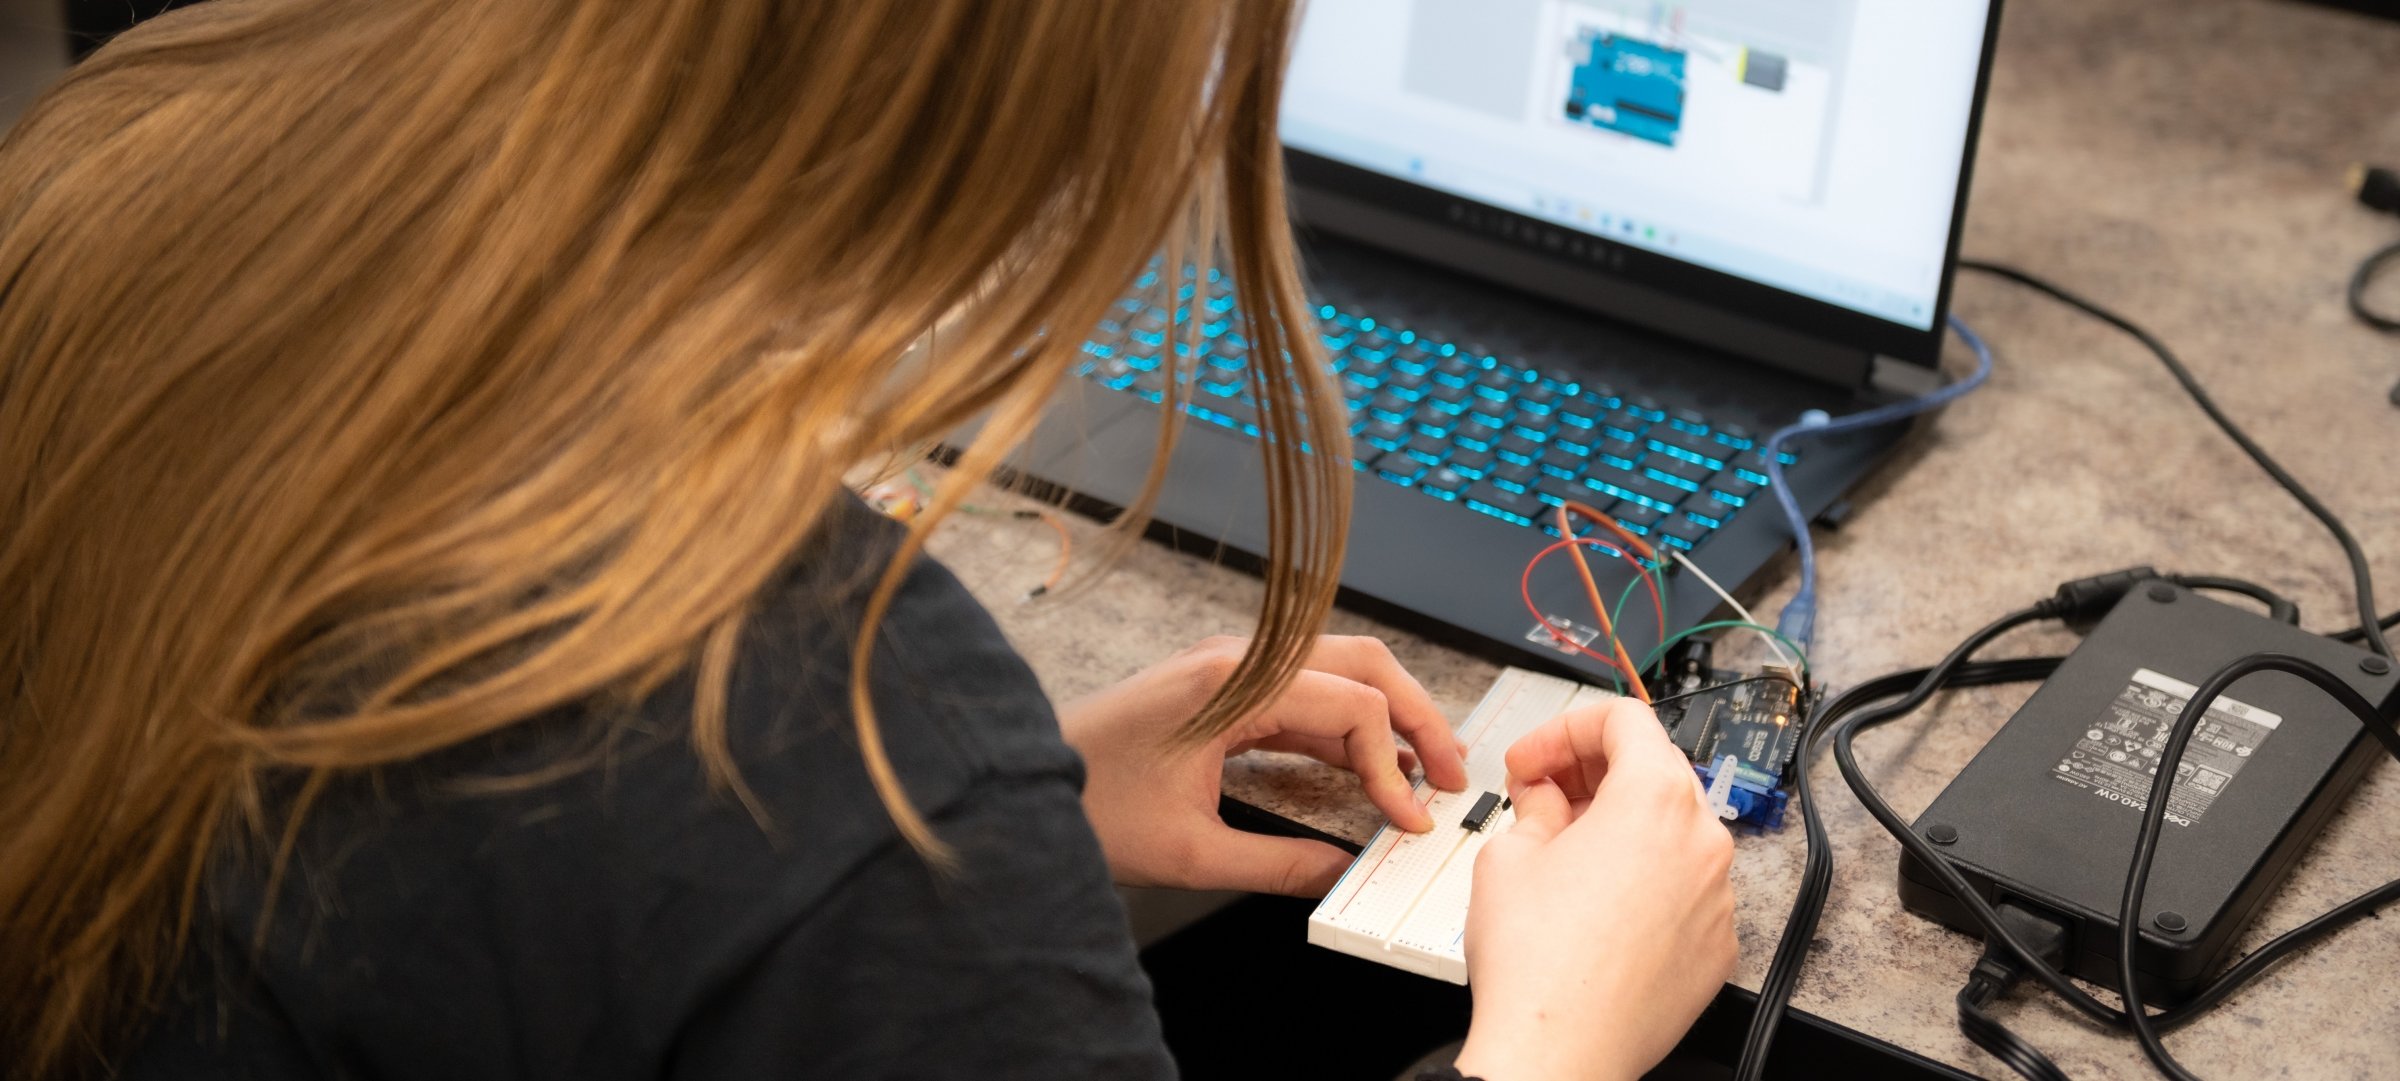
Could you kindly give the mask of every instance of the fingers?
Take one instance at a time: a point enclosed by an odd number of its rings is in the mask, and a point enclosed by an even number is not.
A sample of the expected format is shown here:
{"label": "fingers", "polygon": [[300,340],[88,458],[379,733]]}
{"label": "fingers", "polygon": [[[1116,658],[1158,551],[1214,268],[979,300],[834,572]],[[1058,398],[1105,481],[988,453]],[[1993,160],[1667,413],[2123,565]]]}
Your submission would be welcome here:
{"label": "fingers", "polygon": [[[1345,769],[1351,768],[1347,746],[1338,739],[1320,737],[1291,732],[1279,732],[1251,742],[1236,745],[1235,753],[1252,748],[1305,755],[1327,765]],[[1397,754],[1398,766],[1402,773],[1413,775],[1421,766],[1421,759],[1408,747],[1400,747]]]}
{"label": "fingers", "polygon": [[1522,737],[1507,750],[1505,760],[1511,789],[1545,778],[1558,782],[1570,797],[1590,797],[1613,765],[1621,763],[1656,769],[1668,757],[1680,769],[1686,764],[1649,708],[1631,699],[1616,698],[1599,704],[1564,712]]}
{"label": "fingers", "polygon": [[1427,779],[1446,791],[1462,791],[1468,782],[1463,750],[1447,718],[1416,679],[1407,673],[1382,640],[1363,636],[1321,636],[1306,663],[1308,668],[1340,676],[1378,689],[1387,699],[1391,728],[1408,741],[1423,761]]}
{"label": "fingers", "polygon": [[1416,800],[1413,787],[1400,767],[1399,747],[1392,741],[1388,699],[1375,687],[1321,671],[1302,671],[1285,693],[1252,721],[1251,735],[1262,744],[1279,732],[1338,742],[1347,765],[1360,779],[1368,799],[1397,825],[1413,833],[1431,829],[1432,819]]}
{"label": "fingers", "polygon": [[1595,781],[1607,769],[1600,734],[1608,726],[1610,715],[1624,700],[1620,699],[1563,712],[1519,738],[1505,753],[1508,781],[1512,790],[1546,778],[1573,788],[1578,796],[1588,796]]}
{"label": "fingers", "polygon": [[1539,842],[1554,838],[1574,818],[1568,797],[1555,783],[1542,778],[1522,787],[1513,798],[1515,821],[1510,831],[1511,836],[1522,832],[1529,839]]}
{"label": "fingers", "polygon": [[1252,834],[1221,826],[1209,830],[1194,848],[1190,870],[1193,880],[1210,883],[1211,887],[1305,897],[1320,897],[1327,893],[1353,861],[1350,854],[1320,841]]}

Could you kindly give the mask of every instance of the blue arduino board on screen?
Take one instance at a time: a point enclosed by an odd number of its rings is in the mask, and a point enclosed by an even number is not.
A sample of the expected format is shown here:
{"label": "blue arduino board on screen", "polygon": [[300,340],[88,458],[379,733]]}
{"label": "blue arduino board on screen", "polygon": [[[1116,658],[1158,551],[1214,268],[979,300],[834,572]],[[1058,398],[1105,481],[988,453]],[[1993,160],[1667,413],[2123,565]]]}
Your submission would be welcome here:
{"label": "blue arduino board on screen", "polygon": [[1589,39],[1589,58],[1574,67],[1564,114],[1573,120],[1670,147],[1675,146],[1684,111],[1687,52],[1602,31]]}

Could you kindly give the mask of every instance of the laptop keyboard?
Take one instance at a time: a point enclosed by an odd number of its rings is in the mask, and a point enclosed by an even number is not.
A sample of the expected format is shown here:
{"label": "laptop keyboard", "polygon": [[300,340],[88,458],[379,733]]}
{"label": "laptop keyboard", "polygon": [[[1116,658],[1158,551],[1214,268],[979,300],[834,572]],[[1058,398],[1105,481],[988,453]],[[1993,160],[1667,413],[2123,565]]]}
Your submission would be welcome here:
{"label": "laptop keyboard", "polygon": [[[1627,391],[1497,357],[1323,303],[1313,312],[1350,410],[1355,468],[1369,477],[1556,537],[1553,508],[1569,499],[1595,508],[1649,541],[1692,551],[1767,493],[1762,435]],[[1077,373],[1106,387],[1161,403],[1170,377],[1167,357],[1193,355],[1188,321],[1201,320],[1184,408],[1195,419],[1257,437],[1257,403],[1249,388],[1248,344],[1235,328],[1233,291],[1220,271],[1203,283],[1187,270],[1173,312],[1145,298],[1159,282],[1153,270],[1101,325]]]}

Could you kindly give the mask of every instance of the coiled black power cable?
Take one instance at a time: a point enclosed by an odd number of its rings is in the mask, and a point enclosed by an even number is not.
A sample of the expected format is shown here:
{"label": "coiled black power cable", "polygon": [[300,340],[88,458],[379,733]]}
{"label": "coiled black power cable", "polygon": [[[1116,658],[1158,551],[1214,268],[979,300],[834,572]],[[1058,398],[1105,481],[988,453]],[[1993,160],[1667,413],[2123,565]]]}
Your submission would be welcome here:
{"label": "coiled black power cable", "polygon": [[2400,242],[2395,242],[2375,251],[2362,260],[2351,276],[2346,289],[2346,301],[2355,318],[2370,327],[2386,333],[2400,333],[2400,319],[2374,310],[2367,303],[2367,294],[2371,284],[2386,265],[2400,259]]}
{"label": "coiled black power cable", "polygon": [[[2245,657],[2219,670],[2196,690],[2169,733],[2142,816],[2119,912],[2117,953],[2125,1015],[2145,1051],[2162,1073],[2176,1081],[2199,1081],[2168,1050],[2142,1002],[2134,961],[2142,903],[2178,766],[2199,722],[2223,693],[2243,677],[2260,672],[2280,672],[2296,676],[2316,686],[2353,715],[2396,759],[2400,759],[2400,731],[2348,683],[2314,662],[2286,654],[2264,653]],[[2400,888],[2400,879],[2383,887],[2384,891]]]}
{"label": "coiled black power cable", "polygon": [[[1834,741],[1835,758],[1851,790],[1912,858],[1940,880],[1953,897],[1962,901],[1986,934],[1987,950],[2005,949],[2013,964],[2051,989],[2084,1015],[2107,1026],[2133,1029],[2164,1074],[2180,1081],[2192,1079],[2165,1051],[2158,1035],[2188,1023],[2293,953],[2332,934],[2400,897],[2400,879],[2371,890],[2268,942],[2225,971],[2182,1006],[2137,1020],[2127,1012],[2106,1006],[2076,985],[1967,884],[1941,851],[1920,836],[1884,801],[1857,763],[1852,741],[1860,730],[1893,720],[1898,714],[1875,709],[1847,717],[1827,715],[1813,723]],[[2195,695],[2183,716],[2192,723],[2205,714],[2206,703],[2242,676],[2261,669],[2294,672],[2316,667],[2290,658],[2275,658],[2276,667],[2253,657],[2222,670],[2201,687],[2209,696]],[[2008,615],[1976,632],[1944,661],[1949,665],[2009,631],[2049,616],[2039,605]],[[2400,735],[2345,685],[2338,698],[2362,719],[2400,757]],[[2148,863],[2137,846],[2137,862],[2128,875],[2129,890],[2136,904],[2148,873]],[[2149,806],[2164,814],[2165,794],[2155,789]],[[2157,826],[2146,814],[2147,832],[2154,847]],[[2160,774],[2173,783],[2171,763],[2162,763]],[[2317,668],[2323,679],[2339,684],[2338,678]],[[2126,999],[2138,1007],[2138,990]],[[2171,742],[2168,749],[2180,753],[2180,744]],[[2181,724],[2187,740],[2191,725]],[[1979,1023],[1998,1024],[1986,1016]]]}
{"label": "coiled black power cable", "polygon": [[1970,1040],[2022,1076],[2037,1081],[2068,1081],[2067,1075],[2043,1053],[2017,1036],[1984,1010],[2000,992],[1979,994],[1975,986],[1971,985],[1958,993],[1956,1003],[1960,1018],[1960,1027]]}
{"label": "coiled black power cable", "polygon": [[[2345,299],[2352,314],[2364,325],[2385,333],[2400,333],[2400,317],[2376,311],[2367,303],[2367,294],[2372,283],[2386,264],[2400,259],[2400,241],[2378,249],[2363,259],[2348,280]],[[2387,167],[2373,167],[2362,165],[2351,170],[2350,185],[2359,203],[2369,209],[2400,216],[2400,172]]]}
{"label": "coiled black power cable", "polygon": [[[1906,716],[1943,690],[2046,681],[2065,659],[2060,656],[2033,656],[2002,661],[1967,661],[1972,641],[1938,665],[1875,677],[1828,700],[1805,723],[1792,767],[1807,850],[1786,927],[1759,989],[1759,1002],[1742,1045],[1738,1080],[1758,1081],[1807,959],[1834,877],[1834,858],[1810,779],[1810,766],[1833,728],[1865,728]],[[2400,878],[2351,899],[2250,952],[2182,1006],[2157,1017],[2160,1032],[2182,1027],[2292,954],[2400,899]],[[2006,1063],[2015,1057],[2001,1050],[2005,1029],[1978,1005],[1961,1013],[1961,1030]],[[2094,1017],[2103,1023],[2122,1023],[2123,1012],[2103,1008]],[[1931,868],[1932,847],[1917,856]],[[1991,948],[2006,952],[2006,943]]]}
{"label": "coiled black power cable", "polygon": [[[1847,782],[1881,824],[1960,898],[1988,931],[1987,950],[2003,950],[2075,1008],[2105,1025],[2127,1026],[2127,1014],[2101,1004],[2027,949],[1944,859],[1893,814],[1858,770],[1849,740],[1860,729],[1887,722],[1917,708],[1943,687],[2045,679],[2060,658],[1980,663],[1967,660],[1975,650],[2008,630],[2047,615],[2039,606],[1988,625],[1936,666],[1874,679],[1826,703],[1803,731],[1795,770],[1807,845],[1801,888],[1765,979],[1735,1076],[1741,1081],[1757,1081],[1800,975],[1831,884],[1831,855],[1807,775],[1817,747],[1826,734],[1836,735],[1836,756]],[[2394,654],[2382,631],[2400,624],[2400,611],[2377,616],[2370,564],[2346,526],[2222,411],[2185,365],[2165,344],[2135,323],[2044,279],[2002,264],[1965,260],[1959,266],[2007,279],[2060,301],[2125,332],[2147,348],[2217,427],[2326,527],[2349,560],[2360,624],[2327,637],[2364,645],[2387,658]],[[2400,898],[2400,879],[2350,900],[2269,942],[2230,967],[2183,1006],[2144,1021],[2157,1031],[2169,1031],[2199,1015],[2289,955]],[[2008,1050],[2018,1040],[1961,992],[1961,1024],[1971,1037],[2029,1076],[2047,1077],[2037,1051],[2030,1058]],[[2271,616],[2295,622],[2298,613],[2272,592],[2231,579],[2186,580],[2192,588],[2233,589],[2267,602]],[[1897,696],[1899,700],[1871,710],[1868,705]]]}
{"label": "coiled black power cable", "polygon": [[[2354,644],[2364,642],[2366,634],[2363,625],[2326,635],[2334,640]],[[2396,610],[2382,617],[2375,625],[2382,629],[2388,630],[2400,625],[2400,610]]]}
{"label": "coiled black power cable", "polygon": [[1929,667],[1886,675],[1853,687],[1824,704],[1805,724],[1792,773],[1800,804],[1806,842],[1802,880],[1783,934],[1760,990],[1759,1003],[1747,1032],[1736,1075],[1742,1081],[1758,1081],[1775,1034],[1796,986],[1829,892],[1833,860],[1808,773],[1828,722],[1843,718],[1886,699],[1900,699],[1883,707],[1903,714],[1919,707],[1939,689],[2040,681],[2053,673],[2063,657],[2037,657],[2003,661],[1962,663],[1944,673]]}
{"label": "coiled black power cable", "polygon": [[[2064,1073],[2047,1055],[2017,1036],[1986,1011],[1987,1007],[2002,997],[2022,979],[2023,969],[2003,950],[1988,945],[1956,998],[1960,1029],[1970,1040],[2023,1076],[2038,1081],[2067,1081]],[[2065,926],[2033,910],[2005,901],[1996,909],[2016,934],[2038,949],[2044,962],[2062,966],[2067,960],[2068,934]]]}
{"label": "coiled black power cable", "polygon": [[2165,344],[2141,326],[2043,278],[2003,264],[1962,259],[1958,266],[2006,279],[2056,299],[2132,336],[2153,354],[2205,415],[2263,471],[2314,516],[2341,546],[2351,569],[2360,622],[2358,629],[2367,648],[2387,658],[2395,657],[2375,608],[2371,569],[2364,551],[2344,523],[2240,427],[2218,405],[2185,364]]}
{"label": "coiled black power cable", "polygon": [[2191,589],[2233,593],[2255,599],[2267,607],[2270,618],[2296,626],[2300,621],[2297,606],[2289,600],[2258,584],[2226,577],[2202,575],[2171,575],[2168,580]]}

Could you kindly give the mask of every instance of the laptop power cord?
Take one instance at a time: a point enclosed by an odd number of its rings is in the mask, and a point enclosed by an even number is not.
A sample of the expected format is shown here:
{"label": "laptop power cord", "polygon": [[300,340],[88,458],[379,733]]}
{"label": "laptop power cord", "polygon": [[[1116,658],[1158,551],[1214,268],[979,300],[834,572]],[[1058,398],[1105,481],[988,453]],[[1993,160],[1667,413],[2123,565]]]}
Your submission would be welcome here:
{"label": "laptop power cord", "polygon": [[[1969,1039],[2025,1077],[2053,1081],[2066,1081],[2066,1075],[2042,1052],[2017,1036],[1986,1011],[2019,983],[2028,971],[2004,945],[1989,941],[1966,983],[1956,997],[1960,1029]],[[2044,963],[2056,968],[2065,965],[2068,939],[2064,923],[2009,901],[1996,906],[2002,921],[2020,941],[2033,948]]]}
{"label": "laptop power cord", "polygon": [[[2176,771],[2201,719],[2241,704],[2219,702],[2232,684],[2256,672],[2282,672],[2314,687],[2398,758],[2400,736],[2388,716],[2400,703],[2386,686],[2372,702],[2352,685],[2363,672],[2371,682],[2389,683],[2395,660],[2383,630],[2400,624],[2400,611],[2378,616],[2370,568],[2357,541],[2340,519],[2233,422],[2165,344],[2135,323],[2042,278],[2004,265],[1966,260],[1960,266],[2021,284],[2129,334],[2150,351],[2206,416],[2331,533],[2352,570],[2358,626],[2317,636],[2299,632],[2297,606],[2265,587],[2235,578],[2207,575],[2162,576],[2140,567],[2063,583],[2053,595],[1980,629],[1933,666],[1877,676],[1832,696],[1802,725],[1790,774],[1801,807],[1806,843],[1802,882],[1764,981],[1735,1077],[1757,1081],[1803,968],[1831,886],[1833,858],[1808,769],[1829,735],[1846,783],[1925,875],[1938,880],[1986,941],[1985,959],[1959,996],[1960,1024],[1969,1037],[2023,1075],[2050,1081],[2058,1068],[1992,1018],[1987,1008],[2028,975],[2087,1017],[2105,1026],[2132,1031],[2161,1075],[2181,1081],[2194,1077],[2164,1046],[2160,1034],[2190,1022],[2292,954],[2400,900],[2400,878],[2363,893],[2278,936],[2223,970],[2173,1008],[2151,1015],[2136,980],[2138,915],[2176,784]],[[2048,907],[1999,891],[1988,897],[1966,881],[1946,850],[1892,811],[1859,769],[1851,743],[1857,732],[1913,713],[1945,689],[2052,681],[2074,658],[2056,655],[1977,661],[1978,651],[2016,627],[2055,619],[2077,629],[2106,624],[2100,614],[2195,590],[2245,595],[2267,608],[2263,619],[2194,599],[2183,610],[2212,611],[2215,623],[2246,620],[2234,638],[2277,645],[2220,665],[2200,686],[2180,685],[2181,712],[2168,724],[2159,767],[2151,776],[2120,907],[2078,919],[2085,942],[2075,954],[2060,951],[2058,935],[2075,943],[2078,931]],[[2226,643],[2171,623],[2143,638],[2111,633],[2112,661],[2172,647],[2185,657],[2222,651]],[[2294,851],[2312,837],[2346,786],[2329,783],[2287,814],[2271,842],[2274,852]],[[2087,970],[2114,961],[2095,981],[2116,981],[2127,1008],[2109,1007],[2075,984],[2057,962]],[[2346,677],[2293,653],[2324,654],[2325,640],[2364,647]],[[2276,691],[2322,735],[2335,712],[2284,685]],[[2369,755],[2355,738],[2337,766],[2311,761],[2351,782]],[[2286,790],[2262,780],[2244,798]],[[2400,181],[2377,180],[2376,192],[2400,189]]]}
{"label": "laptop power cord", "polygon": [[2400,611],[2379,618],[2373,607],[2375,602],[2367,556],[2347,526],[2328,508],[2226,414],[2184,362],[2155,335],[2130,320],[2041,277],[2007,265],[1962,258],[1959,267],[2008,280],[2053,299],[2126,333],[2149,350],[2201,412],[2271,479],[2322,524],[2342,550],[2354,580],[2353,595],[2359,609],[2360,625],[2354,632],[2369,650],[2388,658],[2394,653],[2381,631],[2400,622]]}
{"label": "laptop power cord", "polygon": [[[2400,758],[2400,735],[2386,715],[2400,706],[2400,684],[2382,657],[2340,647],[2275,619],[2206,604],[2161,578],[2117,572],[2078,581],[1973,633],[1936,666],[1872,681],[1834,699],[1812,720],[1803,753],[1830,736],[1841,775],[1859,801],[1904,850],[1901,894],[1913,909],[1983,935],[1987,952],[1959,999],[1961,1031],[2024,1076],[2050,1081],[2058,1070],[1983,1011],[2017,982],[2031,976],[2088,1019],[2135,1034],[2163,1077],[2194,1080],[2162,1043],[2162,1034],[2197,1018],[2285,958],[2400,899],[2400,879],[2370,890],[2277,937],[2202,984],[2197,977],[2232,941],[2359,779],[2377,744]],[[1914,824],[1899,816],[1867,777],[1853,746],[1859,733],[1905,716],[1944,688],[2039,680],[2045,684]],[[2141,819],[2128,867],[2105,846],[2056,846],[2062,820],[2080,835],[2098,821],[2093,792],[2045,778],[2061,767],[2057,736],[2083,730],[2132,700],[2125,673],[2170,689],[2135,738],[2159,757],[2147,791],[2123,796]],[[2260,778],[2225,788],[2219,814],[2194,805],[2178,769],[2202,720],[2225,726],[2225,709],[2260,718],[2257,707],[2224,698],[2236,681],[2266,670],[2297,676],[2324,697],[2285,685],[2244,690],[2245,698],[2276,704],[2276,755],[2254,759]],[[2113,599],[2116,606],[2073,656],[1981,663],[1972,658],[1999,638],[2031,623],[2079,619]],[[2147,922],[2140,920],[2169,806],[2177,808],[2183,859],[2168,876],[2183,897],[2210,896],[2212,907]],[[1831,863],[1812,828],[1802,891],[1783,945],[1811,938]],[[2235,655],[2198,686],[2178,685],[2147,672],[2152,665],[2189,671],[2198,658]],[[2193,973],[2174,985],[2181,1004],[2155,1015],[2147,1011],[2145,983],[2174,980],[2162,967]],[[2193,887],[2195,866],[2243,870],[2222,892]],[[1780,947],[1761,992],[1788,995],[1787,951]],[[2127,1005],[2110,1007],[2073,982],[2075,975],[2116,989]],[[2122,897],[2094,895],[2089,885],[2109,873],[2124,879]],[[2036,848],[2052,854],[2036,862],[2021,857]]]}
{"label": "laptop power cord", "polygon": [[[2387,265],[2400,259],[2400,241],[2394,241],[2367,255],[2354,270],[2348,282],[2346,294],[2347,305],[2355,318],[2369,327],[2388,334],[2400,333],[2400,316],[2375,310],[2368,305],[2367,295],[2373,283]],[[2388,167],[2361,165],[2353,166],[2349,175],[2349,186],[2360,204],[2369,209],[2400,217],[2400,172]],[[2400,407],[2400,384],[2395,384],[2390,396],[2391,403]]]}

